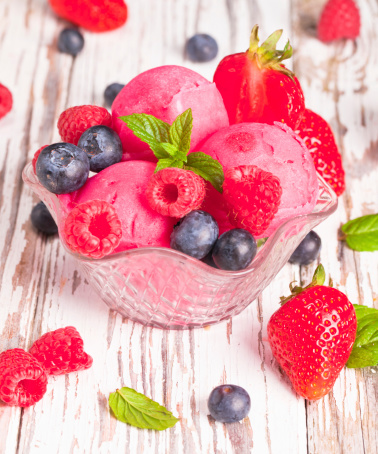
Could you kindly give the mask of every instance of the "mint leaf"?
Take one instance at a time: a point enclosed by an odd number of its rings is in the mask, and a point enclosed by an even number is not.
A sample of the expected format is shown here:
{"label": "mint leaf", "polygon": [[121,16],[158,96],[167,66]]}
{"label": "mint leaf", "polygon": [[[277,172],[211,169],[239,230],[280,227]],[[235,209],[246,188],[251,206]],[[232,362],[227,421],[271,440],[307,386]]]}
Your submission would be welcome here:
{"label": "mint leaf", "polygon": [[190,147],[192,126],[193,126],[193,121],[192,112],[190,108],[184,112],[177,117],[172,125],[169,130],[169,136],[170,142],[174,145],[186,156],[189,151]]}
{"label": "mint leaf", "polygon": [[184,166],[183,162],[174,158],[167,158],[165,159],[159,159],[159,160],[156,166],[154,173],[156,173],[160,170],[171,167],[180,168],[182,169]]}
{"label": "mint leaf", "polygon": [[257,246],[258,248],[264,245],[268,239],[268,237],[264,237],[266,238],[261,238],[257,240]]}
{"label": "mint leaf", "polygon": [[190,148],[190,141],[193,122],[192,112],[190,108],[177,117],[171,126],[151,115],[145,114],[136,114],[120,117],[119,118],[126,123],[136,136],[149,145],[154,154],[159,159],[155,169],[155,173],[165,168],[174,167],[193,171],[195,173],[211,183],[217,191],[222,192],[222,187],[224,180],[223,168],[219,162],[206,154],[201,152],[192,153],[188,155]]}
{"label": "mint leaf", "polygon": [[162,430],[172,427],[179,421],[167,409],[156,402],[128,387],[124,387],[109,395],[109,404],[116,418],[121,421],[139,428],[145,429]]}
{"label": "mint leaf", "polygon": [[169,156],[174,157],[179,153],[179,152],[176,146],[171,144],[172,143],[160,143],[159,146],[167,152]]}
{"label": "mint leaf", "polygon": [[378,214],[373,214],[360,217],[350,221],[343,225],[341,229],[345,235],[345,240],[350,248],[359,251],[374,251],[378,250]]}
{"label": "mint leaf", "polygon": [[169,135],[170,125],[151,115],[147,114],[134,114],[126,116],[118,117],[126,123],[136,136],[149,145],[158,159],[170,156],[160,147],[159,148],[160,143],[169,142]]}
{"label": "mint leaf", "polygon": [[218,161],[214,159],[210,156],[204,153],[200,152],[196,152],[194,153],[190,153],[187,157],[187,163],[184,167],[184,169],[192,171],[211,183],[214,187],[214,188],[220,192],[222,192],[222,187],[224,180],[224,174],[222,166]]}
{"label": "mint leaf", "polygon": [[357,330],[356,337],[351,354],[346,365],[349,368],[361,368],[369,366],[373,367],[378,365],[378,310],[376,309],[361,305],[353,305],[355,309],[357,318]]}

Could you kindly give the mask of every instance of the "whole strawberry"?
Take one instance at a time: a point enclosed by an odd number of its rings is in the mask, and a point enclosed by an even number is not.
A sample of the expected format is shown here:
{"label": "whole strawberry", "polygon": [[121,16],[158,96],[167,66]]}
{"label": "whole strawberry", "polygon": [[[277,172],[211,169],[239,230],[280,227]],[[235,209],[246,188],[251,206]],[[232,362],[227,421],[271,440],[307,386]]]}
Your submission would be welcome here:
{"label": "whole strawberry", "polygon": [[93,32],[103,32],[116,29],[120,27],[126,22],[127,16],[127,7],[124,0],[49,0],[50,5],[57,15],[69,21]]}
{"label": "whole strawberry", "polygon": [[83,340],[77,330],[73,327],[61,328],[43,335],[33,344],[29,352],[44,368],[48,375],[59,375],[90,368],[93,362],[93,358],[84,352]]}
{"label": "whole strawberry", "polygon": [[329,42],[345,38],[354,39],[358,37],[360,32],[360,15],[359,10],[356,4],[353,0],[329,0],[326,4],[321,14],[318,26],[318,36],[321,41],[325,42]]}
{"label": "whole strawberry", "polygon": [[273,314],[268,323],[268,338],[273,354],[281,366],[288,375],[297,393],[309,400],[317,400],[326,395],[332,388],[340,372],[346,363],[352,350],[356,335],[357,324],[356,315],[354,308],[345,295],[336,289],[322,285],[325,278],[324,268],[320,264],[314,275],[312,283],[304,288],[290,286],[293,294],[288,298],[283,298],[283,306]]}
{"label": "whole strawberry", "polygon": [[304,141],[311,154],[317,171],[333,189],[339,197],[345,190],[345,173],[343,168],[342,159],[335,141],[331,128],[325,120],[317,114],[308,109],[306,109],[296,132]]}
{"label": "whole strawberry", "polygon": [[298,125],[305,107],[303,93],[300,85],[294,74],[283,65],[282,61],[291,57],[293,51],[289,41],[283,51],[276,50],[276,45],[282,34],[282,30],[276,30],[259,48],[258,27],[257,25],[252,29],[249,51],[226,56],[219,64],[214,75],[214,81],[223,98],[224,103],[228,113],[230,124],[246,122],[256,122],[272,124],[276,121],[285,123],[293,129]]}

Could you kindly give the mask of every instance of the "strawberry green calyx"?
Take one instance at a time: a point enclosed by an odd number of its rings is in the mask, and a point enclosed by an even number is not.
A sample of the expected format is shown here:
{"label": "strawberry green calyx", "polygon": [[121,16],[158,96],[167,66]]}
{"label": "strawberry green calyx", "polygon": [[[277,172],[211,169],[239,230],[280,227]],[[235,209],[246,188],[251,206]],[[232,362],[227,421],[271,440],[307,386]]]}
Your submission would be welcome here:
{"label": "strawberry green calyx", "polygon": [[[313,278],[310,284],[305,287],[297,286],[293,285],[295,281],[289,284],[291,294],[287,297],[280,297],[280,304],[283,305],[289,301],[289,300],[298,295],[304,291],[316,286],[322,286],[325,281],[325,271],[323,265],[319,264],[314,273]],[[330,279],[330,285],[332,282]]]}
{"label": "strawberry green calyx", "polygon": [[283,30],[278,30],[273,33],[259,46],[258,25],[255,25],[252,30],[250,38],[250,46],[248,52],[248,56],[250,59],[254,59],[260,68],[270,68],[282,73],[294,80],[294,73],[282,65],[282,62],[287,59],[291,58],[293,52],[293,48],[288,40],[283,50],[277,50],[276,47],[278,42],[282,35]]}

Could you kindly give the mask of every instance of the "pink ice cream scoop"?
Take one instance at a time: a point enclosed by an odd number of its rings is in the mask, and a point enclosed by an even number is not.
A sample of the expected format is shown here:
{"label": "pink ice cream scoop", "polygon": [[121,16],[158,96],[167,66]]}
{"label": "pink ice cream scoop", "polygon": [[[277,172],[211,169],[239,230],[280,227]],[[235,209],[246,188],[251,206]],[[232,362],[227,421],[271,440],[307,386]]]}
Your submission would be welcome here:
{"label": "pink ice cream scoop", "polygon": [[[270,172],[279,178],[282,189],[281,202],[278,211],[268,229],[263,233],[263,237],[268,236],[286,220],[295,216],[307,214],[312,211],[317,201],[318,193],[318,184],[316,171],[310,153],[301,138],[285,125],[278,123],[271,125],[256,123],[241,123],[223,129],[215,133],[203,143],[198,151],[202,151],[219,160],[225,170],[231,167],[242,165],[255,165],[266,171]],[[219,195],[210,190],[201,208],[211,213],[219,223],[221,233],[231,227],[228,221],[226,208],[219,199]]]}
{"label": "pink ice cream scoop", "polygon": [[187,68],[172,65],[159,67],[143,72],[129,82],[118,95],[112,105],[113,127],[119,135],[122,142],[124,154],[122,160],[148,160],[157,162],[148,145],[137,138],[122,120],[117,117],[138,113],[144,113],[152,115],[172,125],[176,117],[191,107],[193,116],[193,128],[191,138],[191,145],[192,149],[201,141],[219,129],[229,125],[228,116],[221,96],[215,84],[210,82],[199,74]]}
{"label": "pink ice cream scoop", "polygon": [[129,161],[112,165],[89,179],[83,187],[72,193],[59,196],[62,207],[66,212],[71,211],[77,204],[94,200],[108,201],[116,210],[122,226],[122,238],[120,244],[114,252],[120,252],[128,249],[151,246],[170,247],[170,236],[177,219],[161,215],[152,209],[148,203],[145,193],[148,181],[153,174],[155,167],[154,163],[143,161]]}

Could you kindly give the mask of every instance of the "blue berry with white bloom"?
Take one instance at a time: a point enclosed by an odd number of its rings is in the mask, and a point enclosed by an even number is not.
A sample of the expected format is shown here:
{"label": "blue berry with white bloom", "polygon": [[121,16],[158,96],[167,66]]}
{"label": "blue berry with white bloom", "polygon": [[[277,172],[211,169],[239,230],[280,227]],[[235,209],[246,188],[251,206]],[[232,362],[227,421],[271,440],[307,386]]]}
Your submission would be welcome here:
{"label": "blue berry with white bloom", "polygon": [[213,60],[217,56],[218,52],[218,47],[217,43],[214,38],[207,34],[196,34],[187,41],[186,46],[186,52],[189,59],[194,62],[207,62]]}
{"label": "blue berry with white bloom", "polygon": [[208,408],[211,415],[216,421],[227,423],[237,422],[245,418],[249,413],[251,406],[251,402],[249,394],[240,386],[226,384],[216,387],[211,393],[208,400]]}
{"label": "blue berry with white bloom", "polygon": [[58,40],[58,48],[61,52],[66,53],[73,56],[77,56],[84,46],[84,38],[82,34],[78,30],[74,28],[65,28],[60,34]]}
{"label": "blue berry with white bloom", "polygon": [[111,107],[115,99],[119,93],[123,88],[126,85],[119,83],[113,83],[109,85],[105,88],[104,94],[105,104],[109,107]]}
{"label": "blue berry with white bloom", "polygon": [[203,259],[212,249],[218,237],[219,233],[218,225],[214,218],[207,212],[200,210],[194,210],[185,216],[174,229],[171,235],[171,248],[182,252],[198,259]]}
{"label": "blue berry with white bloom", "polygon": [[94,172],[98,172],[112,165],[121,161],[122,155],[123,153],[121,140],[115,131],[108,127],[103,125],[97,125],[99,126],[94,126],[86,130],[81,136],[78,142],[78,147],[85,151],[90,161],[90,170]]}
{"label": "blue berry with white bloom", "polygon": [[235,271],[244,269],[251,263],[257,252],[257,246],[255,238],[246,230],[242,229],[232,229],[222,234],[217,241],[212,252],[212,256],[217,267],[221,269]]}
{"label": "blue berry with white bloom", "polygon": [[81,149],[73,144],[61,142],[45,147],[41,152],[36,163],[36,174],[41,184],[49,191],[56,194],[66,194],[77,190],[85,184],[89,174],[89,160],[87,154]]}

